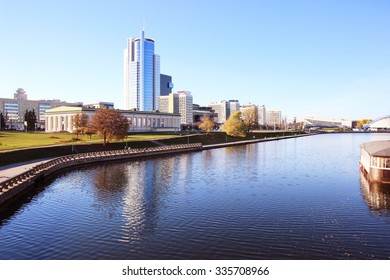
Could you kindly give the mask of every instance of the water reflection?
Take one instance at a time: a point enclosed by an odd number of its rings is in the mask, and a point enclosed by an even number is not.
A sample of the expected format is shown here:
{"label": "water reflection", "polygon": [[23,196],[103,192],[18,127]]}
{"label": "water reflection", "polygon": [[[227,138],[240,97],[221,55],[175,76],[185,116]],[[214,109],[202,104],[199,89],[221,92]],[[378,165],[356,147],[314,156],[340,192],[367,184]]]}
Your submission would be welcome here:
{"label": "water reflection", "polygon": [[185,188],[185,182],[191,177],[187,174],[191,169],[192,162],[190,155],[182,155],[175,157],[165,157],[153,160],[142,160],[134,162],[129,162],[124,168],[126,175],[126,180],[125,185],[127,185],[123,197],[123,205],[122,214],[124,221],[121,227],[121,235],[118,241],[130,243],[134,246],[131,250],[141,249],[145,242],[149,242],[150,237],[155,231],[160,214],[160,211],[164,209],[167,202],[167,198],[170,194],[173,181],[181,188]]}
{"label": "water reflection", "polygon": [[390,210],[390,184],[383,184],[379,182],[370,182],[366,179],[365,175],[361,171],[360,178],[360,183],[361,191],[363,195],[366,202],[370,209],[375,210]]}
{"label": "water reflection", "polygon": [[61,175],[0,225],[0,259],[325,259],[388,259],[390,248],[385,242],[390,238],[390,190],[377,184],[368,184],[364,177],[359,181],[359,144],[367,141],[368,135],[363,134],[349,135],[323,135],[204,151],[193,153],[86,167]]}

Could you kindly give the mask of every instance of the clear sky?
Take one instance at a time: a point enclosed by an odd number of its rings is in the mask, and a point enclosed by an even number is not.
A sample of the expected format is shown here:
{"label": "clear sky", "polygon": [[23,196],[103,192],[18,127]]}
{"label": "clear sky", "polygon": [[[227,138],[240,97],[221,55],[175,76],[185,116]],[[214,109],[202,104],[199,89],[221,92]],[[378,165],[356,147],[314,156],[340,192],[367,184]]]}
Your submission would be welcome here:
{"label": "clear sky", "polygon": [[279,109],[286,118],[312,116],[353,119],[374,118],[390,114],[390,0],[265,0],[109,0],[105,1],[93,0],[0,0],[0,97],[11,98],[18,87],[26,89],[29,99],[59,99],[71,102],[93,103],[99,101],[114,101],[116,108],[123,108],[123,52],[128,37],[137,37],[144,25],[146,37],[156,39],[156,52],[161,58],[161,73],[173,76],[175,90],[190,90],[196,104],[204,105],[214,101],[237,99],[243,104],[249,102],[260,105],[265,105],[267,109]]}

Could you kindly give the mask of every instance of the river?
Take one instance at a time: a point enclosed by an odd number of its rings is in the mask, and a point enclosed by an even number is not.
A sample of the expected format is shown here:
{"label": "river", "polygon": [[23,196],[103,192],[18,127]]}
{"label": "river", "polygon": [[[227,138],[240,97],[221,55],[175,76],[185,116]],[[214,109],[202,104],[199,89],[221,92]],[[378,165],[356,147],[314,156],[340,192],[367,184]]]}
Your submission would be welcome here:
{"label": "river", "polygon": [[64,173],[41,187],[40,191],[21,201],[18,206],[0,215],[0,259],[354,259],[389,259],[390,252],[390,186],[370,185],[359,172],[360,143],[369,141],[390,139],[390,134],[366,134],[329,134],[209,150],[193,153],[181,154],[149,159],[84,167]]}

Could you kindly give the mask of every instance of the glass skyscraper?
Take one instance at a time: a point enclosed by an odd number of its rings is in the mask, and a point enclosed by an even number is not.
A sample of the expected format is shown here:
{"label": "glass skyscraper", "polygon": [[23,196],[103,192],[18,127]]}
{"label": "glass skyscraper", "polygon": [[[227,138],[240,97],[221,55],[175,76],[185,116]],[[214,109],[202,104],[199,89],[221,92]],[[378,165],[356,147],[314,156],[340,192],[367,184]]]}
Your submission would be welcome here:
{"label": "glass skyscraper", "polygon": [[159,109],[160,83],[160,57],[154,53],[154,40],[144,37],[144,31],[141,31],[141,35],[140,38],[129,38],[127,42],[127,47],[124,51],[124,85],[125,105],[125,109],[135,109],[139,111],[151,111]]}

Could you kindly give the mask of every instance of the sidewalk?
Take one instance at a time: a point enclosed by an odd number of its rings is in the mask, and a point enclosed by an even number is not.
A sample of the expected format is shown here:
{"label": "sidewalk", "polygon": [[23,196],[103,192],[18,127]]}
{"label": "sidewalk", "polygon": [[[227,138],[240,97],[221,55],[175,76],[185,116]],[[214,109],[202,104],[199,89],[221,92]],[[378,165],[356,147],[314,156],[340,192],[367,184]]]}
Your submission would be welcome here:
{"label": "sidewalk", "polygon": [[37,165],[52,160],[52,158],[48,158],[50,159],[42,159],[25,162],[3,166],[0,167],[0,183],[25,172]]}

